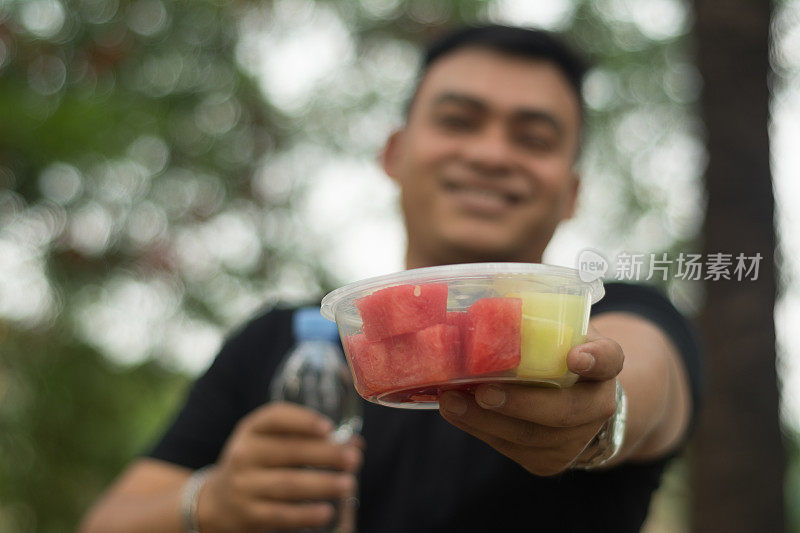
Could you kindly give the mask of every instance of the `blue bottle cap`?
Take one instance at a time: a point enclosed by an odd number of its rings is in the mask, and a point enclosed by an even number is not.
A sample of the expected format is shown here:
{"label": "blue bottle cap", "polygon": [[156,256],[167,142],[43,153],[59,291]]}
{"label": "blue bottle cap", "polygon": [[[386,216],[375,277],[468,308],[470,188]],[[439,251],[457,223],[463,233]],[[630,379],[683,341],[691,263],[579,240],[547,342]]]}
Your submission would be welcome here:
{"label": "blue bottle cap", "polygon": [[297,342],[311,340],[321,340],[333,342],[338,342],[339,336],[338,329],[335,323],[323,318],[318,307],[307,307],[296,310],[293,316],[293,334]]}

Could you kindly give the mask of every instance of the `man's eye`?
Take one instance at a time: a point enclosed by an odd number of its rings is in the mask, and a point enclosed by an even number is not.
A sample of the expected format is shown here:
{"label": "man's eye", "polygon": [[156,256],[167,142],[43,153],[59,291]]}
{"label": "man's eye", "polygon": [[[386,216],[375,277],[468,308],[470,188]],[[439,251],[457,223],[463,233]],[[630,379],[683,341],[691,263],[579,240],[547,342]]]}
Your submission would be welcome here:
{"label": "man's eye", "polygon": [[549,139],[539,135],[531,135],[521,134],[516,136],[516,139],[519,144],[524,147],[537,150],[549,150],[553,148],[554,143]]}
{"label": "man's eye", "polygon": [[439,123],[439,124],[448,129],[456,131],[465,131],[473,129],[476,125],[476,121],[468,117],[453,115],[444,115],[437,118]]}

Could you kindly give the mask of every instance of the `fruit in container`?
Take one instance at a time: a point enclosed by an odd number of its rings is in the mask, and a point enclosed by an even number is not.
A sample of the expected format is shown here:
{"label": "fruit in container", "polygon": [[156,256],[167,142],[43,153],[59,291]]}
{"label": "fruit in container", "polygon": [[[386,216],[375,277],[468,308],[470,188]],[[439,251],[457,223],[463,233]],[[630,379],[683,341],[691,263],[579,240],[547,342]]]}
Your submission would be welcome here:
{"label": "fruit in container", "polygon": [[363,332],[368,340],[375,341],[398,335],[419,331],[428,327],[445,322],[447,307],[447,284],[437,283],[438,284],[401,285],[380,289],[369,295],[356,300],[355,304],[363,321]]}
{"label": "fruit in container", "polygon": [[520,357],[522,300],[518,298],[497,298],[480,298],[468,308],[466,321],[468,329],[464,334],[464,347],[465,369],[468,374],[477,375],[513,369],[520,363]]}
{"label": "fruit in container", "polygon": [[603,290],[601,281],[583,282],[576,270],[533,264],[484,263],[469,265],[452,265],[411,270],[358,282],[336,290],[325,297],[322,304],[322,315],[337,322],[358,391],[365,399],[386,405],[413,408],[435,408],[441,391],[453,389],[471,389],[480,382],[502,382],[525,383],[562,387],[571,385],[578,378],[566,368],[566,355],[571,347],[584,341],[591,304],[602,298]]}
{"label": "fruit in container", "polygon": [[461,348],[461,333],[457,327],[444,324],[438,324],[416,332],[398,335],[377,341],[369,341],[364,334],[353,335],[345,339],[345,344],[356,369],[356,381],[361,384],[366,395],[378,393],[405,387],[444,382],[459,377],[462,371],[460,354]]}
{"label": "fruit in container", "polygon": [[515,372],[519,377],[544,378],[559,378],[568,375],[566,356],[572,346],[584,342],[586,336],[574,326],[584,323],[584,315],[587,311],[584,298],[580,295],[536,292],[511,292],[507,296],[520,298],[522,302],[521,346],[521,361]]}

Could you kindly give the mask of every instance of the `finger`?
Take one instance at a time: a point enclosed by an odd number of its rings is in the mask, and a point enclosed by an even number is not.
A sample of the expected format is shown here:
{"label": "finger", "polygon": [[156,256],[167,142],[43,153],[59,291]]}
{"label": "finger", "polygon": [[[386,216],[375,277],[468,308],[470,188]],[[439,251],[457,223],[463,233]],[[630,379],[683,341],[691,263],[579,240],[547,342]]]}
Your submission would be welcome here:
{"label": "finger", "polygon": [[[545,426],[517,418],[513,418],[491,410],[484,409],[467,395],[457,398],[448,394],[444,399],[440,398],[444,417],[449,420],[455,420],[481,432],[521,446],[545,449],[559,447],[566,443],[574,440],[579,441],[589,438],[596,432],[599,426],[599,422],[574,427],[562,428],[557,428]],[[466,411],[459,415],[450,409],[453,401],[462,401],[466,406]]]}
{"label": "finger", "polygon": [[338,509],[339,513],[339,521],[340,531],[343,533],[355,533],[356,529],[357,512],[359,503],[358,499],[353,495],[342,501]]}
{"label": "finger", "polygon": [[303,500],[336,499],[348,497],[354,493],[356,485],[356,480],[354,475],[347,473],[336,473],[327,471],[304,469],[272,468],[255,471],[246,477],[243,482],[247,491],[257,497],[283,501]]}
{"label": "finger", "polygon": [[471,420],[470,415],[480,408],[469,394],[456,391],[449,391],[439,395],[439,409],[440,413],[448,422],[482,440],[498,450],[510,448],[513,443],[490,433],[478,427],[473,427],[467,420]]}
{"label": "finger", "polygon": [[333,424],[328,418],[313,410],[299,405],[286,402],[270,403],[253,411],[243,419],[242,423],[255,432],[262,433],[303,435],[319,437],[328,435],[333,429]]}
{"label": "finger", "polygon": [[363,453],[356,446],[338,444],[326,440],[285,437],[262,437],[256,442],[252,443],[250,457],[252,462],[258,465],[266,467],[286,467],[307,466],[340,470],[351,472],[357,471],[363,460]]}
{"label": "finger", "polygon": [[546,426],[559,428],[574,427],[606,420],[616,411],[616,390],[614,380],[604,382],[582,382],[565,389],[552,389],[510,384],[480,384],[475,391],[475,400],[480,407],[511,417]]}
{"label": "finger", "polygon": [[505,456],[521,465],[533,474],[543,476],[550,476],[562,472],[570,463],[578,452],[570,447],[569,450],[532,448],[508,441],[478,428],[473,427],[459,418],[452,418],[446,412],[442,415],[449,423],[481,440]]}
{"label": "finger", "polygon": [[284,529],[319,528],[327,525],[332,521],[334,514],[333,506],[328,503],[294,503],[272,502],[258,502],[254,508],[253,513],[255,525],[258,529]]}
{"label": "finger", "polygon": [[354,446],[363,451],[366,450],[366,441],[362,436],[358,434],[353,434],[350,438],[347,443],[348,444]]}
{"label": "finger", "polygon": [[567,367],[573,372],[579,375],[581,380],[603,381],[615,378],[623,368],[624,360],[624,354],[619,344],[610,338],[599,336],[590,336],[588,341],[572,348],[567,355]]}

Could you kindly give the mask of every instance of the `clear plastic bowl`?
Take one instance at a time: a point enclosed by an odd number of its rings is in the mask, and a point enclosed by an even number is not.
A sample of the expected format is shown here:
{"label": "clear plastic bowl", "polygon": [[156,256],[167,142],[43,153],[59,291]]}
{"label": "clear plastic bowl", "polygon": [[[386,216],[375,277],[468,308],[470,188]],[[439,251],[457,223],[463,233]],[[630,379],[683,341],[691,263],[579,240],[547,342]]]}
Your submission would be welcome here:
{"label": "clear plastic bowl", "polygon": [[438,409],[438,395],[445,390],[471,390],[481,382],[511,382],[556,387],[570,387],[578,378],[566,367],[566,354],[572,346],[584,342],[588,324],[590,307],[604,296],[602,281],[583,282],[575,269],[547,265],[520,263],[477,263],[415,269],[368,279],[347,285],[326,295],[321,304],[321,315],[336,322],[358,393],[367,400],[387,406],[422,409]]}

